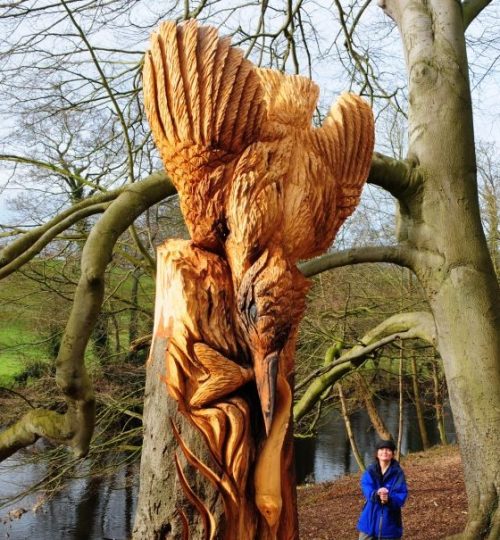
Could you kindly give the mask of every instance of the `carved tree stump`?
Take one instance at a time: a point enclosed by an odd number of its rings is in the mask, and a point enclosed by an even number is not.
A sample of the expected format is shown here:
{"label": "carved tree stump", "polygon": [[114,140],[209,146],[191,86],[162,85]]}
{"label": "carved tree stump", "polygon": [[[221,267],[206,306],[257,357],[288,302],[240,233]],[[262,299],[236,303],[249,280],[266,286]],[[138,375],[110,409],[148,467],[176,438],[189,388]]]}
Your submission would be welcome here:
{"label": "carved tree stump", "polygon": [[[155,315],[151,367],[165,362],[164,390],[177,405],[178,413],[159,404],[171,418],[153,419],[148,408],[159,402],[149,397],[145,412],[146,436],[141,472],[141,493],[135,534],[158,538],[180,534],[168,519],[156,519],[157,510],[145,501],[150,493],[142,484],[155,476],[151,453],[163,452],[162,467],[175,466],[176,479],[189,503],[175,508],[185,536],[226,539],[290,539],[298,537],[293,460],[291,414],[295,344],[298,326],[303,313],[308,282],[295,267],[297,260],[319,254],[329,247],[338,229],[357,203],[369,169],[373,147],[373,120],[370,108],[356,96],[346,94],[333,106],[321,129],[310,126],[319,91],[311,80],[256,68],[211,27],[202,27],[191,21],[179,26],[166,21],[153,36],[151,50],[146,56],[144,76],[145,105],[155,141],[180,196],[181,206],[193,241],[168,240],[159,250]],[[154,424],[159,421],[170,429],[177,448],[153,443]],[[148,389],[161,393],[161,386],[148,378]],[[215,495],[204,490],[202,479],[215,488]],[[193,433],[201,437],[203,449]]]}

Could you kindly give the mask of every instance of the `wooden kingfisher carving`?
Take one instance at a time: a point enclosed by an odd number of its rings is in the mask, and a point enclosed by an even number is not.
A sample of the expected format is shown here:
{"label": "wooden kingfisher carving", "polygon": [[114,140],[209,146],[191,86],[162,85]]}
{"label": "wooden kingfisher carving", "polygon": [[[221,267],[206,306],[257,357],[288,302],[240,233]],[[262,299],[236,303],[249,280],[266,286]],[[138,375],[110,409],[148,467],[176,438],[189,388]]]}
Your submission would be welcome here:
{"label": "wooden kingfisher carving", "polygon": [[[191,453],[173,424],[174,434],[187,461],[221,490],[225,511],[224,538],[292,538],[297,535],[291,461],[291,436],[290,421],[295,343],[298,326],[304,311],[308,282],[296,268],[297,261],[319,255],[330,246],[340,226],[356,207],[370,167],[374,140],[373,116],[370,107],[356,95],[343,94],[331,109],[321,128],[312,127],[312,115],[318,99],[318,87],[308,78],[257,68],[213,28],[190,21],[180,25],[165,21],[153,35],[144,68],[144,101],[153,137],[166,168],[179,193],[181,207],[192,241],[171,240],[159,248],[154,336],[168,336],[166,386],[180,408],[203,435],[219,470],[214,472]],[[188,484],[179,465],[178,472],[187,495],[203,517],[209,539],[215,536],[220,527]]]}

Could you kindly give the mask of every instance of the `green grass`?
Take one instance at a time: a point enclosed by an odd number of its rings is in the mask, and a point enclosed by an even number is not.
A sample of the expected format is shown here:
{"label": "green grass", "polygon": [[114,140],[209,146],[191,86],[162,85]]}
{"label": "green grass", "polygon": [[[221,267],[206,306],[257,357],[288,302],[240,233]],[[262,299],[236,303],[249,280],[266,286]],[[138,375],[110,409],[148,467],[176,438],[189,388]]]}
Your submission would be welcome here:
{"label": "green grass", "polygon": [[51,303],[46,294],[41,293],[36,283],[31,282],[21,275],[14,274],[0,283],[0,385],[9,386],[14,383],[14,377],[22,373],[27,362],[47,358],[46,352],[47,348],[43,342],[44,338],[39,330],[49,317],[44,316],[45,307]]}
{"label": "green grass", "polygon": [[[63,332],[71,306],[71,300],[78,277],[79,271],[68,270],[62,261],[35,261],[32,265],[47,283],[51,283],[61,291],[61,296],[47,288],[19,273],[15,273],[0,282],[0,385],[12,385],[15,377],[34,361],[41,360],[49,361],[54,351],[50,352],[50,336],[57,332]],[[105,304],[105,309],[117,310],[116,319],[118,323],[120,343],[123,351],[128,347],[128,327],[130,316],[127,302],[131,296],[133,280],[129,271],[113,266],[107,273],[107,294],[112,291],[116,295],[112,306]],[[138,294],[140,303],[152,312],[154,293],[154,281],[147,276],[141,276]],[[91,371],[98,373],[100,367],[91,344],[86,350],[86,362]],[[144,314],[139,314],[139,334],[146,334],[152,322]],[[111,340],[110,353],[114,351],[115,331],[111,324],[109,328]],[[62,272],[69,277],[72,283],[59,284]],[[126,302],[121,304],[121,298]],[[108,361],[114,361],[112,356]]]}
{"label": "green grass", "polygon": [[14,377],[23,371],[27,362],[34,360],[47,358],[43,349],[37,342],[37,336],[24,328],[22,323],[14,321],[2,321],[2,327],[0,327],[0,385],[7,386],[11,385],[14,381]]}
{"label": "green grass", "polygon": [[13,359],[4,358],[4,355],[0,355],[0,386],[10,386],[14,381],[14,377],[22,372],[23,368],[23,364],[19,360]]}

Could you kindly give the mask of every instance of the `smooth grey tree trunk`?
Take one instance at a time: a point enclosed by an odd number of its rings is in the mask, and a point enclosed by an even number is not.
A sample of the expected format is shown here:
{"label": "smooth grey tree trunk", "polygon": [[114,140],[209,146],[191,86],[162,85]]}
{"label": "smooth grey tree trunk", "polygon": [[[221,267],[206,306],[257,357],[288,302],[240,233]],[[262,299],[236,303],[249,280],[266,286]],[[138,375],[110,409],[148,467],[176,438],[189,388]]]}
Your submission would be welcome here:
{"label": "smooth grey tree trunk", "polygon": [[471,102],[462,15],[460,3],[453,0],[431,1],[417,0],[385,1],[383,6],[397,24],[402,37],[409,77],[409,160],[413,168],[406,189],[398,193],[402,217],[401,241],[407,245],[411,254],[410,263],[425,291],[435,318],[439,350],[443,359],[453,415],[463,459],[469,506],[469,519],[463,539],[500,538],[499,494],[500,490],[500,379],[499,290],[480,220],[478,200]]}

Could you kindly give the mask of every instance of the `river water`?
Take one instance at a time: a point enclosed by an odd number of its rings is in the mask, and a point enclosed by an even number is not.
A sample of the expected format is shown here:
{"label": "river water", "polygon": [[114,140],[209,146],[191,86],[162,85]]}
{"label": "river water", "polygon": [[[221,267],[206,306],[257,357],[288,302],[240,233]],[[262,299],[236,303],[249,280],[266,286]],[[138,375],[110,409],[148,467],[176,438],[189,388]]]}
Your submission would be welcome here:
{"label": "river water", "polygon": [[[123,466],[113,475],[87,477],[72,481],[45,504],[40,504],[40,494],[29,495],[14,504],[0,510],[0,539],[7,538],[13,540],[87,540],[128,539],[131,534],[137,495],[137,482],[130,479],[138,478],[139,470],[138,464]],[[22,457],[15,456],[0,464],[0,497],[4,498],[18,493],[46,476],[49,471],[45,463],[27,464],[23,463]],[[71,472],[84,475],[84,466],[79,470]],[[39,508],[35,511],[31,510],[35,507]]]}
{"label": "river water", "polygon": [[[23,540],[126,540],[131,534],[138,490],[138,464],[123,465],[114,475],[102,475],[74,480],[44,505],[36,494],[27,496],[14,504],[0,509],[0,539]],[[356,472],[358,468],[350,447],[341,416],[333,409],[322,421],[315,438],[295,440],[297,482],[323,482],[333,480],[345,474]],[[0,500],[16,494],[43,478],[48,472],[48,465],[42,462],[31,464],[25,462],[22,455],[16,455],[0,464]],[[366,463],[370,462],[374,449],[376,438],[366,413],[362,411],[351,415],[351,421],[358,445]],[[422,449],[413,405],[406,403],[404,407],[404,424],[402,443],[402,454]],[[397,433],[398,413],[398,403],[394,399],[379,402],[378,408],[392,433]],[[433,419],[428,415],[427,427],[431,443],[438,443],[438,435]],[[446,417],[447,436],[450,443],[454,441],[452,421],[448,410]],[[84,462],[75,472],[84,475],[86,466]]]}
{"label": "river water", "polygon": [[[325,416],[318,427],[316,438],[296,439],[295,444],[295,455],[297,480],[298,484],[309,483],[319,483],[333,480],[347,474],[357,472],[359,469],[349,442],[342,417],[337,411],[333,410]],[[349,416],[358,448],[366,465],[373,460],[377,438],[367,414],[363,409]],[[403,408],[403,431],[401,447],[402,454],[419,451],[423,449],[418,427],[415,408],[413,404],[406,402]],[[396,434],[398,429],[399,415],[399,405],[397,400],[384,400],[377,403],[377,408],[386,425],[391,433]],[[439,444],[439,434],[431,411],[426,411],[425,420],[430,445]],[[445,407],[445,428],[448,442],[456,442],[450,409]]]}

